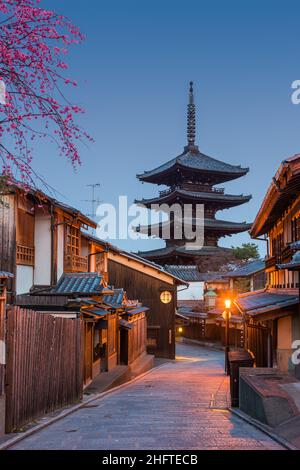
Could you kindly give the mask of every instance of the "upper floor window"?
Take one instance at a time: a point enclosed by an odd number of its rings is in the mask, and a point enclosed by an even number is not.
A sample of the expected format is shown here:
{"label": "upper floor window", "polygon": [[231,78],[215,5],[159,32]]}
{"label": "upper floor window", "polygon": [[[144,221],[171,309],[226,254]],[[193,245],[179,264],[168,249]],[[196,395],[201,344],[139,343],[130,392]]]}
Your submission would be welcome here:
{"label": "upper floor window", "polygon": [[299,216],[292,219],[291,224],[291,240],[292,242],[296,241],[300,239],[300,218]]}
{"label": "upper floor window", "polygon": [[32,266],[34,265],[34,214],[29,213],[25,210],[18,208],[17,213],[16,236],[16,260],[17,264]]}
{"label": "upper floor window", "polygon": [[278,259],[280,258],[282,253],[283,247],[283,233],[281,233],[272,239],[272,256],[274,256]]}
{"label": "upper floor window", "polygon": [[65,253],[66,255],[75,256],[79,256],[80,254],[80,231],[78,227],[67,224],[65,227],[66,227],[65,240]]}

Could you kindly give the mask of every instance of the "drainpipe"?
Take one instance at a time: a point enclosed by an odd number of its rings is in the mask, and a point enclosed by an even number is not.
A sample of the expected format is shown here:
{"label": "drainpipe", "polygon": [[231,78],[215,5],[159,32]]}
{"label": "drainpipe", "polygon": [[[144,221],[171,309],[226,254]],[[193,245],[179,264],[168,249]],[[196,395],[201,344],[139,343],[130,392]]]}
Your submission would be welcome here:
{"label": "drainpipe", "polygon": [[252,237],[252,239],[261,241],[265,241],[267,244],[267,257],[269,257],[269,239],[266,237],[263,238],[259,237]]}
{"label": "drainpipe", "polygon": [[51,286],[56,285],[57,279],[57,275],[55,267],[56,267],[56,263],[54,250],[55,244],[55,219],[53,209],[53,205],[52,203],[50,207],[51,221]]}

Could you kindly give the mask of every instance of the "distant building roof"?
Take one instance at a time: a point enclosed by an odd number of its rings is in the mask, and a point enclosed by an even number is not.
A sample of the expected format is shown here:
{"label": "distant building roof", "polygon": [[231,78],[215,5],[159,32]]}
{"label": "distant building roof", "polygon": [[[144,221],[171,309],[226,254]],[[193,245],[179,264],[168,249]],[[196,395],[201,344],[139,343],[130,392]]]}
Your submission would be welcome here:
{"label": "distant building roof", "polygon": [[199,271],[196,265],[165,265],[164,267],[166,271],[174,275],[179,278],[183,279],[184,281],[191,282],[203,281],[202,277],[204,276],[199,272]]}
{"label": "distant building roof", "polygon": [[92,273],[89,272],[85,273],[63,273],[57,284],[54,288],[49,291],[50,294],[59,295],[72,295],[70,294],[95,295],[100,294],[103,288],[101,284],[103,279],[98,273]]}
{"label": "distant building roof", "polygon": [[255,260],[251,262],[249,262],[242,266],[232,271],[223,274],[223,277],[230,278],[248,277],[258,272],[263,271],[264,271],[265,267],[265,261],[261,259],[257,260]]}
{"label": "distant building roof", "polygon": [[170,255],[176,255],[176,254],[185,256],[191,258],[197,256],[218,256],[218,255],[222,256],[230,253],[233,251],[229,248],[214,246],[203,246],[201,249],[193,250],[188,249],[184,246],[170,246],[163,248],[157,249],[144,252],[138,252],[139,256],[147,258],[155,257],[159,258],[163,258]]}
{"label": "distant building roof", "polygon": [[205,311],[199,312],[201,311],[194,311],[191,307],[187,307],[183,306],[177,309],[178,314],[182,315],[186,317],[190,317],[194,318],[205,319],[207,318],[207,314]]}

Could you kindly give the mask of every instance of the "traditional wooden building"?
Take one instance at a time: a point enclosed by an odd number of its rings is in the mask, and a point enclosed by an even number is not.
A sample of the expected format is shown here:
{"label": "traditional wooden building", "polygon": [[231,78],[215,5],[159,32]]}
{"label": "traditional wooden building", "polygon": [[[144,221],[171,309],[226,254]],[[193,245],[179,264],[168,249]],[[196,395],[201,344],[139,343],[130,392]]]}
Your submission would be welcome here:
{"label": "traditional wooden building", "polygon": [[268,248],[266,260],[267,287],[265,289],[244,294],[237,298],[236,304],[247,320],[246,346],[255,353],[257,365],[264,366],[277,365],[280,370],[295,373],[295,365],[292,360],[293,348],[293,341],[300,338],[299,291],[299,266],[293,256],[296,251],[300,233],[299,229],[300,211],[300,155],[298,154],[282,162],[270,185],[250,231],[252,237],[256,239],[263,236]]}
{"label": "traditional wooden building", "polygon": [[[137,200],[136,202],[150,209],[159,206],[161,211],[168,212],[170,216],[168,222],[161,222],[156,225],[137,227],[137,231],[149,235],[154,233],[161,238],[165,238],[166,248],[137,253],[142,257],[162,265],[195,264],[199,266],[201,271],[216,270],[232,257],[231,249],[221,247],[217,244],[221,237],[245,231],[252,226],[244,222],[240,223],[217,219],[216,212],[243,204],[250,200],[251,195],[231,195],[225,193],[224,188],[216,187],[216,185],[239,178],[247,173],[248,169],[226,163],[201,153],[195,142],[195,108],[192,81],[190,87],[187,120],[187,144],[180,155],[152,170],[137,176],[140,181],[169,187],[159,192],[159,196],[154,198]],[[196,216],[196,208],[198,203],[204,205],[204,246],[200,249],[193,249],[187,245],[193,241],[186,238],[184,227],[189,229],[190,234],[201,222]],[[178,204],[181,208],[181,216],[177,219],[172,210],[172,204]],[[192,208],[191,214],[185,213],[185,208],[188,203]],[[163,234],[168,233],[168,238]]]}
{"label": "traditional wooden building", "polygon": [[149,308],[147,312],[147,349],[150,354],[154,354],[159,357],[175,359],[175,315],[177,304],[177,292],[178,286],[183,286],[180,288],[187,288],[188,284],[186,281],[170,273],[160,266],[136,255],[123,250],[111,244],[90,235],[83,235],[90,244],[91,249],[96,254],[92,256],[92,251],[90,256],[91,262],[91,270],[95,269],[95,260],[98,252],[104,253],[109,282],[112,286],[122,286],[130,298],[137,299]]}
{"label": "traditional wooden building", "polygon": [[[0,270],[10,268],[13,274],[8,280],[8,302],[38,312],[62,318],[82,318],[84,327],[84,383],[87,384],[102,371],[108,371],[120,363],[129,365],[146,351],[146,308],[137,297],[133,300],[128,300],[122,284],[117,285],[120,289],[111,288],[108,283],[108,254],[105,244],[97,244],[86,236],[83,230],[96,227],[96,223],[88,218],[79,211],[58,201],[35,189],[26,190],[16,186],[10,186],[2,197],[0,208],[0,222],[2,229],[0,233]],[[108,301],[112,295],[113,305]]]}
{"label": "traditional wooden building", "polygon": [[95,223],[76,209],[60,202],[50,197],[41,191],[34,189],[25,190],[11,185],[1,197],[2,201],[0,208],[0,270],[12,272],[14,276],[9,285],[10,300],[14,301],[17,295],[28,292],[33,286],[38,287],[55,285],[63,272],[88,272],[88,249],[81,235],[81,228],[97,227]]}
{"label": "traditional wooden building", "polygon": [[266,284],[265,261],[260,259],[248,262],[241,266],[235,269],[224,274],[223,277],[228,280],[230,291],[240,293],[244,292],[260,290],[265,288]]}
{"label": "traditional wooden building", "polygon": [[55,287],[39,289],[27,294],[19,295],[17,299],[18,305],[24,308],[29,308],[41,314],[50,314],[57,318],[81,318],[83,322],[83,342],[84,346],[83,369],[83,381],[86,386],[102,372],[111,371],[117,364],[130,365],[140,356],[146,353],[146,334],[147,328],[145,312],[149,309],[137,300],[129,300],[124,289],[116,289],[109,287],[103,277],[97,272],[88,272],[86,273],[64,273]]}

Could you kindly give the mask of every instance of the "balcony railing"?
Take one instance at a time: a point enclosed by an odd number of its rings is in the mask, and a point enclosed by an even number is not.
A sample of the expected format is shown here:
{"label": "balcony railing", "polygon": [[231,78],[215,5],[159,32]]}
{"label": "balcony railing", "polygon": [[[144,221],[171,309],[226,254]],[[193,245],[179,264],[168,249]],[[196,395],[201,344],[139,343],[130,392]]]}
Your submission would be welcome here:
{"label": "balcony railing", "polygon": [[159,196],[161,197],[165,196],[169,194],[175,190],[178,189],[195,192],[207,192],[211,193],[224,194],[224,188],[215,188],[208,186],[204,185],[192,184],[184,184],[181,186],[173,186],[167,189],[159,191]]}
{"label": "balcony railing", "polygon": [[23,245],[17,244],[16,255],[16,263],[20,265],[34,266],[34,253],[35,255],[34,247],[31,247]]}
{"label": "balcony railing", "polygon": [[86,256],[70,255],[66,255],[64,261],[64,270],[68,272],[87,272],[88,270],[88,257]]}

